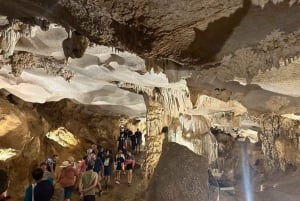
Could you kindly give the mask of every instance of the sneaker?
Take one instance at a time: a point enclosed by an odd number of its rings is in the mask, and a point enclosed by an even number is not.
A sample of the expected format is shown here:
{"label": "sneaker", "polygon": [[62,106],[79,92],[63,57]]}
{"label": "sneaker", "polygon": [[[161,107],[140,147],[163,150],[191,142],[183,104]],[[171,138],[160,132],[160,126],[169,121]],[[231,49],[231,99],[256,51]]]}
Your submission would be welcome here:
{"label": "sneaker", "polygon": [[128,183],[128,186],[131,186],[131,183]]}
{"label": "sneaker", "polygon": [[102,195],[102,191],[101,189],[98,193],[98,196],[101,197]]}
{"label": "sneaker", "polygon": [[116,180],[115,182],[116,184],[120,184],[120,181]]}

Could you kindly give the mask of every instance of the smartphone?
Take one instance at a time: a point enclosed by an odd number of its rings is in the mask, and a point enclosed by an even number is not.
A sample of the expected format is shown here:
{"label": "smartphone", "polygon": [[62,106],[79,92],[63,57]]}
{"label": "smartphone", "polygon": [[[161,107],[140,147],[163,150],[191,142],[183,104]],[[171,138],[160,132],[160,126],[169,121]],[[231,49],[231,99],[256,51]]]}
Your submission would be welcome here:
{"label": "smartphone", "polygon": [[48,165],[49,164],[53,163],[53,159],[52,158],[48,158],[47,161]]}

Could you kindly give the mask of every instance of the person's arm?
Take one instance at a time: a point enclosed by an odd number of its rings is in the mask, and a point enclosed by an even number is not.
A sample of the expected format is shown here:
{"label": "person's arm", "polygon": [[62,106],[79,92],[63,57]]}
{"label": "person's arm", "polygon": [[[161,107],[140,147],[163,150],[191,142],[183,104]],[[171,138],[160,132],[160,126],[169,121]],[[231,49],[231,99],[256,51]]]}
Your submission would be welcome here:
{"label": "person's arm", "polygon": [[74,181],[75,184],[79,179],[79,172],[77,171],[77,167],[76,169],[73,169],[75,174],[75,180],[74,178],[75,183]]}
{"label": "person's arm", "polygon": [[125,162],[124,158],[121,159],[123,159],[121,163],[121,166],[122,170],[125,170]]}
{"label": "person's arm", "polygon": [[[119,145],[120,141],[120,137],[118,138],[117,139],[117,148],[119,148],[119,147],[120,143]],[[118,151],[118,150],[117,149],[117,151]]]}
{"label": "person's arm", "polygon": [[114,168],[112,169],[116,169],[117,167],[117,156],[116,154],[114,161]]}
{"label": "person's arm", "polygon": [[80,197],[83,197],[83,193],[82,184],[82,177],[80,177],[79,181],[78,188],[80,195]]}
{"label": "person's arm", "polygon": [[52,178],[55,178],[55,174],[53,166],[53,162],[52,161],[49,165],[50,169],[50,173]]}
{"label": "person's arm", "polygon": [[63,168],[60,173],[59,175],[56,183],[60,183],[60,181],[61,181],[64,169],[65,168]]}

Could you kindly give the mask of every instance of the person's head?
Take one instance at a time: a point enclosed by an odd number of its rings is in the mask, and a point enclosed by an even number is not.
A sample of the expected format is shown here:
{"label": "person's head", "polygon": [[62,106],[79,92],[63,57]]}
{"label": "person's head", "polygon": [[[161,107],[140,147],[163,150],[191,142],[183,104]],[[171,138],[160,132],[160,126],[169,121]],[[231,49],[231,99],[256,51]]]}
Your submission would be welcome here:
{"label": "person's head", "polygon": [[96,144],[92,144],[91,149],[95,151],[97,150],[97,145]]}
{"label": "person's head", "polygon": [[56,163],[58,159],[58,155],[56,154],[54,154],[52,158],[54,163]]}
{"label": "person's head", "polygon": [[87,152],[88,155],[91,155],[93,151],[92,149],[88,149]]}
{"label": "person's head", "polygon": [[92,170],[94,167],[95,162],[93,160],[89,160],[87,164],[87,170]]}
{"label": "person's head", "polygon": [[110,150],[106,150],[106,154],[107,156],[110,155]]}
{"label": "person's head", "polygon": [[68,157],[68,161],[69,161],[71,165],[73,165],[75,161],[74,157],[70,156]]}
{"label": "person's head", "polygon": [[137,131],[139,131],[139,128],[137,128]]}
{"label": "person's head", "polygon": [[47,163],[45,162],[43,162],[40,164],[40,168],[45,172],[47,169]]}
{"label": "person's head", "polygon": [[97,158],[96,154],[94,153],[91,154],[91,159],[95,161]]}
{"label": "person's head", "polygon": [[8,188],[9,182],[9,177],[5,170],[0,169],[0,196],[2,195],[7,196],[5,195]]}
{"label": "person's head", "polygon": [[37,168],[32,171],[32,176],[35,181],[38,181],[42,179],[43,177],[43,173],[44,173],[42,169],[41,168]]}

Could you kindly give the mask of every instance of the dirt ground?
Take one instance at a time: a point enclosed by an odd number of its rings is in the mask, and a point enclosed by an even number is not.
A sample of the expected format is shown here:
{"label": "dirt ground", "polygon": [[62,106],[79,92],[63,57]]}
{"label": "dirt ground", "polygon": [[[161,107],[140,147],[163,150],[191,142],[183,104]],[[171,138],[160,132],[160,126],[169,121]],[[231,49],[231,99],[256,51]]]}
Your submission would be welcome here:
{"label": "dirt ground", "polygon": [[[108,201],[144,201],[145,199],[145,182],[144,178],[142,174],[142,170],[141,165],[144,159],[143,160],[144,155],[144,151],[140,153],[135,155],[136,161],[136,166],[133,172],[133,178],[131,186],[128,186],[127,181],[127,174],[122,174],[121,177],[121,181],[120,185],[115,183],[114,174],[111,179],[110,184],[107,190],[104,189],[104,178],[102,181],[102,185],[103,191],[101,196],[96,195],[96,200],[99,201],[103,200]],[[55,184],[55,193],[52,199],[52,201],[60,201],[60,196],[62,192],[62,190],[59,185],[58,183],[56,186]],[[73,194],[72,200],[75,201],[79,201],[80,197],[78,191]],[[96,193],[98,193],[98,189],[97,188]]]}

